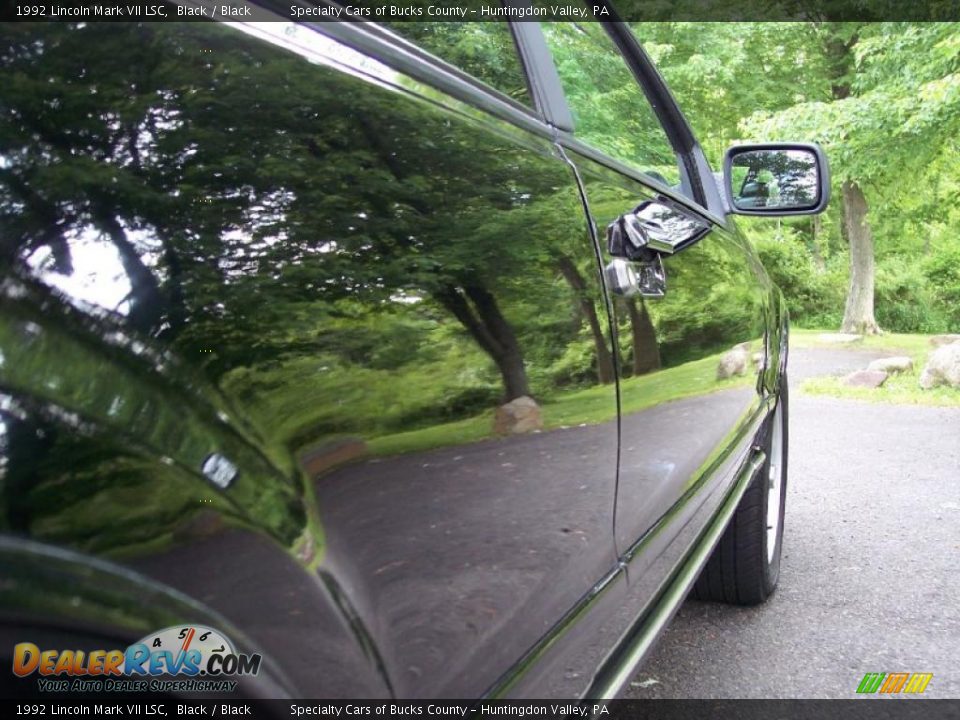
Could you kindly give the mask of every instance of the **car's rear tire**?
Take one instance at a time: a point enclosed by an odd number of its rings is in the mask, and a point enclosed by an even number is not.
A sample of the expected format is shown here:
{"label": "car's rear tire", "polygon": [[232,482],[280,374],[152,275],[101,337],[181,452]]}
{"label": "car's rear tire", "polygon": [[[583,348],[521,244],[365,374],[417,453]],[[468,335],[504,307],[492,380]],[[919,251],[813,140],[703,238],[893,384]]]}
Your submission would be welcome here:
{"label": "car's rear tire", "polygon": [[697,599],[743,605],[754,605],[764,602],[774,590],[779,578],[783,534],[788,456],[788,385],[784,376],[776,408],[762,432],[765,462],[746,490],[728,526],[694,586],[691,596]]}

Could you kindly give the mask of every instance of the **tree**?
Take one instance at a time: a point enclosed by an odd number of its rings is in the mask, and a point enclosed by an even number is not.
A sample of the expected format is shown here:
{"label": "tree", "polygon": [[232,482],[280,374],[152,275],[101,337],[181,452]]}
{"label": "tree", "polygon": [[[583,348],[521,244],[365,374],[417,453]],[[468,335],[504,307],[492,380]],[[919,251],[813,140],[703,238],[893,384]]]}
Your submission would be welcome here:
{"label": "tree", "polygon": [[769,140],[802,138],[817,140],[826,146],[840,190],[844,234],[850,246],[850,283],[842,326],[845,331],[871,333],[880,331],[874,316],[874,246],[865,187],[881,199],[887,191],[897,194],[912,191],[900,183],[901,177],[923,177],[925,167],[936,159],[960,126],[960,53],[958,29],[951,23],[879,23],[875,24],[817,23],[823,55],[829,61],[831,82],[830,97],[815,101],[804,102],[777,113],[759,113],[743,122],[749,134]]}
{"label": "tree", "polygon": [[630,298],[624,301],[630,320],[632,335],[633,375],[637,376],[660,369],[661,361],[656,331],[649,314],[646,304],[643,299]]}
{"label": "tree", "polygon": [[[502,376],[506,401],[531,392],[520,340],[503,298],[517,296],[512,278],[546,266],[545,244],[510,241],[531,234],[524,221],[542,224],[547,214],[564,236],[580,235],[582,215],[567,167],[545,152],[518,154],[495,142],[480,142],[476,131],[411,101],[398,113],[393,97],[382,91],[356,94],[354,82],[331,70],[323,83],[303,72],[303,60],[260,43],[238,42],[234,32],[212,25],[195,25],[177,32],[160,26],[63,25],[5,29],[1,52],[13,71],[0,96],[9,112],[0,124],[0,214],[18,232],[4,236],[5,261],[19,264],[38,247],[50,250],[45,270],[70,274],[70,244],[78,234],[95,231],[114,246],[133,292],[117,311],[137,333],[161,337],[187,355],[215,348],[203,361],[214,380],[234,368],[276,359],[278,353],[317,351],[318,305],[358,300],[371,312],[392,306],[397,293],[442,307],[488,355]],[[450,45],[459,53],[477,50],[476,33],[468,27],[468,36]],[[113,64],[120,55],[130,59],[129,70],[118,73]],[[291,335],[289,318],[302,322],[302,334]]]}
{"label": "tree", "polygon": [[[856,179],[846,178],[841,185],[843,233],[849,245],[850,259],[850,279],[841,327],[842,332],[861,334],[877,334],[881,331],[875,319],[874,302],[875,285],[874,250],[873,234],[867,217],[868,205],[861,186]],[[846,24],[834,24],[827,27],[823,43],[829,66],[832,98],[836,101],[842,101],[850,97],[851,88],[850,80],[854,62],[853,49],[859,38],[859,27]]]}
{"label": "tree", "polygon": [[[630,26],[664,77],[710,160],[718,167],[727,148],[741,137],[740,121],[759,107],[769,112],[782,110],[809,99],[821,99],[828,86],[825,66],[812,23],[797,22],[780,23],[760,22],[711,23],[695,22],[640,22]],[[636,12],[645,12],[653,8],[639,6]]]}
{"label": "tree", "polygon": [[602,384],[607,384],[613,382],[615,378],[613,359],[603,332],[593,299],[593,295],[573,260],[568,256],[558,252],[556,262],[561,273],[572,289],[582,312],[587,321],[593,340],[596,353],[598,381]]}

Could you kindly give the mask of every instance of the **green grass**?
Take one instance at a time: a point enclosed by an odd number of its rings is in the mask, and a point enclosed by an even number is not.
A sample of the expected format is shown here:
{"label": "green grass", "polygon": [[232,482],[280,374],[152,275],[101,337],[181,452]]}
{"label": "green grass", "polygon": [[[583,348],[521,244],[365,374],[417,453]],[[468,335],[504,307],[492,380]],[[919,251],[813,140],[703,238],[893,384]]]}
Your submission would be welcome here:
{"label": "green grass", "polygon": [[[817,339],[820,334],[831,331],[817,330],[798,330],[791,330],[791,348],[830,347],[836,349],[879,351],[911,357],[915,366],[911,372],[890,375],[884,385],[876,389],[846,387],[840,377],[817,377],[806,380],[801,386],[801,392],[813,395],[826,395],[836,397],[897,404],[914,404],[938,406],[960,406],[960,389],[941,386],[930,390],[923,390],[919,385],[919,377],[930,355],[935,349],[929,343],[930,335],[886,333],[878,336],[868,336],[850,345],[825,343]],[[862,367],[868,366],[866,360]]]}
{"label": "green grass", "polygon": [[367,441],[368,452],[375,455],[387,455],[422,451],[443,446],[476,442],[490,437],[493,423],[493,411],[462,420],[412,431],[386,435]]}
{"label": "green grass", "polygon": [[[622,401],[624,414],[636,412],[661,403],[686,397],[704,394],[754,382],[752,376],[717,381],[716,372],[721,352],[702,359],[639,377],[626,379],[622,384]],[[489,411],[467,419],[412,431],[381,436],[368,441],[368,448],[371,454],[382,455],[415,452],[444,446],[475,442],[493,437],[493,412]],[[608,385],[573,392],[558,397],[544,404],[541,408],[545,430],[568,426],[591,425],[613,420],[617,415],[613,387]]]}
{"label": "green grass", "polygon": [[814,395],[827,395],[835,397],[885,403],[939,406],[960,406],[960,390],[942,387],[926,390],[921,389],[917,383],[919,372],[891,375],[882,387],[874,389],[849,387],[843,385],[840,378],[812,378],[805,381],[800,388],[803,393]]}
{"label": "green grass", "polygon": [[916,363],[916,356],[921,355],[925,358],[928,353],[934,349],[929,343],[930,335],[885,333],[877,336],[864,336],[861,340],[848,344],[824,342],[818,338],[822,334],[834,334],[839,331],[834,330],[800,329],[792,328],[790,332],[790,348],[820,348],[876,350],[894,352],[912,357]]}
{"label": "green grass", "polygon": [[[275,418],[268,433],[280,453],[293,442],[299,450],[310,445],[296,438],[346,436],[365,437],[370,455],[393,455],[494,439],[493,428],[494,407],[490,407],[470,417],[409,430],[395,431],[403,414],[419,407],[410,404],[411,400],[441,402],[452,390],[437,386],[437,377],[448,377],[460,382],[470,363],[456,355],[456,363],[445,357],[436,365],[427,364],[393,383],[383,384],[382,374],[358,379],[356,371],[347,384],[342,375],[318,376],[313,364],[305,366],[301,383],[288,382],[289,369],[278,370],[281,387],[294,389],[296,398],[284,393],[279,402],[271,393],[266,415]],[[927,335],[888,334],[866,338],[850,345],[824,343],[817,338],[827,330],[794,329],[791,334],[791,348],[828,347],[837,350],[870,350],[911,356],[916,367],[912,373],[891,376],[883,388],[872,390],[844,387],[838,378],[814,378],[801,385],[801,392],[883,402],[937,405],[960,405],[960,390],[940,388],[925,392],[918,387],[918,377],[932,349]],[[623,413],[634,413],[668,401],[709,393],[752,382],[745,377],[718,381],[715,374],[721,353],[622,382]],[[613,388],[609,385],[565,392],[543,399],[541,408],[545,430],[609,422],[617,416]],[[340,406],[327,402],[328,395],[346,399],[361,420],[353,427],[319,429],[327,420],[339,418]],[[377,383],[386,390],[375,397],[369,393],[370,384]],[[303,393],[304,386],[320,387],[323,392]]]}

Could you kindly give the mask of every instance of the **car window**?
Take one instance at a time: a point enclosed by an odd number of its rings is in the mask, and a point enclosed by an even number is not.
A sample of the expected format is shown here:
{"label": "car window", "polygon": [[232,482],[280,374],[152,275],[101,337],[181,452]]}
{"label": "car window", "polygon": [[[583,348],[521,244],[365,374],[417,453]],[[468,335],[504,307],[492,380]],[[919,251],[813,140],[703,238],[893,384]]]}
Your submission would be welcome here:
{"label": "car window", "polygon": [[532,106],[524,72],[508,24],[504,22],[430,22],[388,21],[381,24],[439,58],[455,66],[512,98],[528,106]]}
{"label": "car window", "polygon": [[599,23],[543,22],[542,26],[548,45],[552,53],[574,121],[574,133],[577,138],[615,159],[671,185],[680,183],[680,174],[676,155],[658,118],[618,49]]}

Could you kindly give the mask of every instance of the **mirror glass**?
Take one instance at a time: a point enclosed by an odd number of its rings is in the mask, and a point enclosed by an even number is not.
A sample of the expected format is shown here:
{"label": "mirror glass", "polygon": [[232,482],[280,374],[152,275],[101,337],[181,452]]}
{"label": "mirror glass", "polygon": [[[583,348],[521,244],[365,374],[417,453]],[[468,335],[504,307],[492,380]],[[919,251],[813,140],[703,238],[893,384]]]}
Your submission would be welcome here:
{"label": "mirror glass", "polygon": [[744,210],[756,209],[801,210],[815,207],[819,201],[819,167],[815,153],[805,149],[752,149],[733,155],[730,170],[730,185],[732,192],[732,200],[736,208]]}

